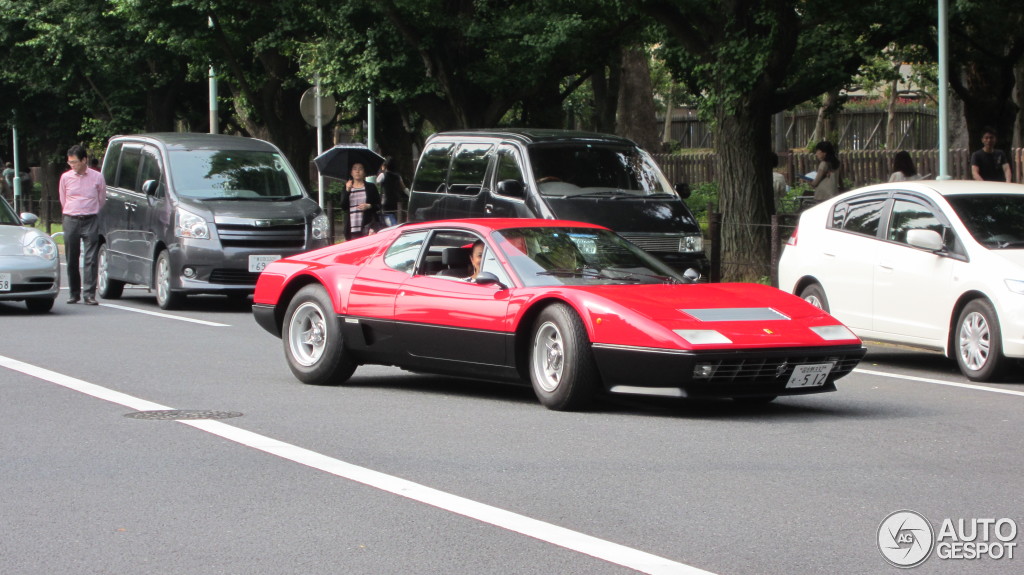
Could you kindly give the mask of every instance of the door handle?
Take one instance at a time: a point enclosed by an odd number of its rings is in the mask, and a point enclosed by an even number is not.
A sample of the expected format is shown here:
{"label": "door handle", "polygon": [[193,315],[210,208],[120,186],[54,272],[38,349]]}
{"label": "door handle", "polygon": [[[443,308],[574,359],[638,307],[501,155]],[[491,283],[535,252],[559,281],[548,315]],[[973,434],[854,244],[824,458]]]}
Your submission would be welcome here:
{"label": "door handle", "polygon": [[485,213],[488,214],[492,214],[494,209],[493,204],[485,204],[484,209]]}

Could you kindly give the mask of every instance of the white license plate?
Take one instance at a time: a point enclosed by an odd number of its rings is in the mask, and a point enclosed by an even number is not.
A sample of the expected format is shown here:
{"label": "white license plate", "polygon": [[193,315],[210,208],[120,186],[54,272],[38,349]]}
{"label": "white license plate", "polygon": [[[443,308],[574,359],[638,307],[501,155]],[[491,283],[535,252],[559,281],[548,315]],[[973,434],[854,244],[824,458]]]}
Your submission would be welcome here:
{"label": "white license plate", "polygon": [[248,259],[248,272],[262,272],[269,263],[281,259],[281,255],[250,255]]}
{"label": "white license plate", "polygon": [[0,292],[7,292],[11,291],[11,273],[0,273]]}
{"label": "white license plate", "polygon": [[786,385],[786,388],[793,388],[816,387],[824,385],[835,363],[830,361],[830,363],[799,365],[795,367],[792,375]]}

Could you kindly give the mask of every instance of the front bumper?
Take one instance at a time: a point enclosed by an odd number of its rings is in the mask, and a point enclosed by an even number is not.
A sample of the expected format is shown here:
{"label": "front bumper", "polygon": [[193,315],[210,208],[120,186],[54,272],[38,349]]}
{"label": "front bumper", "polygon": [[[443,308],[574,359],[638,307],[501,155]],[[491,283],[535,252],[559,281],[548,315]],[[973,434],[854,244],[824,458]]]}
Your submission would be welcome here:
{"label": "front bumper", "polygon": [[[796,395],[835,391],[835,381],[851,372],[867,351],[861,345],[806,348],[789,348],[695,351],[674,350],[593,344],[594,355],[606,389],[610,392],[692,398],[757,397]],[[797,365],[835,363],[825,381],[814,387],[786,387]],[[711,373],[699,377],[694,374],[699,365]]]}
{"label": "front bumper", "polygon": [[18,301],[28,299],[52,299],[58,297],[60,285],[59,260],[48,261],[38,257],[26,256],[0,256],[0,273],[11,273],[11,291],[0,291],[0,300],[9,301]]}

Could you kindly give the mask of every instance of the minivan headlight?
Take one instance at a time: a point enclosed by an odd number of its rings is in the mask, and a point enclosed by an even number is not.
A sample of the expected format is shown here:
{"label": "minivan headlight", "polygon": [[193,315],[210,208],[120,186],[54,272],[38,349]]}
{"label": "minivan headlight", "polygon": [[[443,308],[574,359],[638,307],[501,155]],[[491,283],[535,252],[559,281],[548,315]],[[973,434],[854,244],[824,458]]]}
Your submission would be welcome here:
{"label": "minivan headlight", "polygon": [[177,237],[194,239],[209,239],[210,235],[209,226],[206,220],[200,216],[187,211],[179,207],[176,213],[175,234]]}
{"label": "minivan headlight", "polygon": [[689,235],[681,237],[679,245],[679,252],[704,252],[703,239],[701,235]]}
{"label": "minivan headlight", "polygon": [[23,245],[23,254],[27,256],[33,256],[40,257],[47,260],[54,260],[57,256],[58,251],[56,245],[53,240],[45,236],[37,235]]}
{"label": "minivan headlight", "polygon": [[329,232],[329,220],[326,214],[321,213],[313,219],[311,226],[311,231],[313,239],[327,239]]}

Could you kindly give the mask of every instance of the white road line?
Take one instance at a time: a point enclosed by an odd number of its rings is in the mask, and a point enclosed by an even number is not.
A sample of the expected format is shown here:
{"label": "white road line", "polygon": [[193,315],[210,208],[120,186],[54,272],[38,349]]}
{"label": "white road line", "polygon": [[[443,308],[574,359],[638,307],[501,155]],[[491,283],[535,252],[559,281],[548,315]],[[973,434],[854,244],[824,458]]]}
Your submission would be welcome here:
{"label": "white road line", "polygon": [[[662,575],[715,575],[704,570],[495,507],[352,464],[259,434],[253,433],[215,420],[180,420],[184,424],[245,446],[384,491],[578,552],[644,573]],[[0,366],[98,398],[139,411],[173,409],[65,375],[0,355]]]}
{"label": "white road line", "polygon": [[156,312],[121,305],[99,302],[100,306],[123,310],[143,314],[181,321],[216,327],[230,327],[230,325],[191,318],[169,314]]}
{"label": "white road line", "polygon": [[929,383],[982,391],[1012,395],[1024,397],[1024,392],[1020,391],[969,384],[947,381],[936,379],[897,374],[855,368],[853,372],[869,375],[914,381],[925,383]]}

